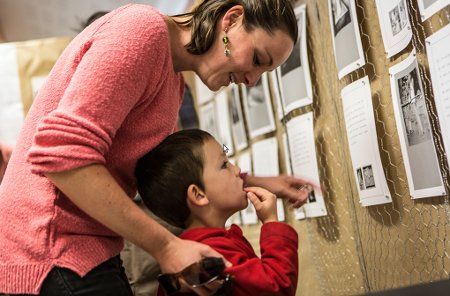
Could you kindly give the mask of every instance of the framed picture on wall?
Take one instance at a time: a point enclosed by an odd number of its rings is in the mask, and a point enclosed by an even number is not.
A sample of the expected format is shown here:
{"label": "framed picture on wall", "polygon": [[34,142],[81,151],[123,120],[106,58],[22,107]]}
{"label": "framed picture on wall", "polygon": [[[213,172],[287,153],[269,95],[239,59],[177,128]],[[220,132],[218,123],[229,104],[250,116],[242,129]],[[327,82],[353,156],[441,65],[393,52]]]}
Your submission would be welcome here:
{"label": "framed picture on wall", "polygon": [[306,5],[302,5],[295,8],[295,11],[298,24],[299,32],[298,38],[292,53],[284,64],[277,68],[276,72],[279,78],[280,93],[282,112],[283,116],[295,109],[312,103],[312,90],[306,40]]}
{"label": "framed picture on wall", "polygon": [[260,135],[271,132],[275,130],[275,125],[270,93],[267,73],[264,73],[259,80],[256,85],[250,88],[244,85],[242,87],[243,99],[247,125],[249,132],[249,137],[252,139]]}
{"label": "framed picture on wall", "polygon": [[355,0],[328,0],[330,20],[335,58],[339,79],[340,79],[351,72],[361,67],[366,63],[365,60],[361,41],[355,5]]}
{"label": "framed picture on wall", "polygon": [[396,54],[405,48],[410,42],[412,38],[412,31],[409,18],[408,7],[406,0],[398,0],[394,1],[390,0],[376,0],[379,22],[380,24],[385,51],[388,58]]}

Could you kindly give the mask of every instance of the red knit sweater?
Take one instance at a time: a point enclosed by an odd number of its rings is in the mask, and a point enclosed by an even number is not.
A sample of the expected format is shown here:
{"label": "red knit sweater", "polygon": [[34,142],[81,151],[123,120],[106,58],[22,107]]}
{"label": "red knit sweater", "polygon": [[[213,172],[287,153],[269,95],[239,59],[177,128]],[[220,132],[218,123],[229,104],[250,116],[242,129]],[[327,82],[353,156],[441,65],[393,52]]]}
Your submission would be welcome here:
{"label": "red knit sweater", "polygon": [[[232,296],[246,296],[250,295],[267,296],[283,295],[288,296],[292,296],[296,293],[298,274],[298,236],[296,232],[292,227],[285,223],[277,222],[265,223],[261,228],[260,241],[261,259],[256,255],[252,247],[243,235],[242,230],[237,226],[233,224],[229,230],[217,228],[197,228],[185,231],[180,236],[181,238],[196,241],[210,246],[224,256],[224,257],[234,265],[224,271],[234,276],[234,284],[232,292]],[[165,295],[161,288],[158,292],[159,296]],[[182,295],[191,295],[185,293]]]}
{"label": "red knit sweater", "polygon": [[162,15],[151,7],[142,5],[129,5],[118,9],[100,19],[77,36],[66,49],[55,65],[47,81],[40,91],[28,114],[0,188],[0,293],[37,293],[48,272],[55,266],[68,268],[83,276],[94,267],[119,253],[123,245],[123,239],[88,216],[79,209],[46,178],[43,173],[64,171],[92,164],[104,164],[129,196],[135,196],[134,170],[137,159],[155,146],[176,128],[178,110],[181,103],[184,84],[181,74],[174,72],[170,52],[168,31]]}

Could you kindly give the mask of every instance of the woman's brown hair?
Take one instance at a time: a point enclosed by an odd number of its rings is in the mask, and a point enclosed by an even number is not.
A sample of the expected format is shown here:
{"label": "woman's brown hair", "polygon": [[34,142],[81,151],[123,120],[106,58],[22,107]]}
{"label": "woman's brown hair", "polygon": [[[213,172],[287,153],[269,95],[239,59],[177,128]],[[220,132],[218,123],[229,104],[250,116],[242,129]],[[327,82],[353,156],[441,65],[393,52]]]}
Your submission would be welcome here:
{"label": "woman's brown hair", "polygon": [[191,12],[175,16],[189,17],[184,21],[175,21],[180,25],[191,29],[191,41],[185,46],[190,54],[202,54],[209,50],[214,42],[216,27],[219,20],[229,9],[236,5],[241,5],[244,9],[244,27],[249,32],[256,28],[261,28],[270,34],[277,30],[281,30],[287,33],[291,38],[295,44],[298,37],[298,26],[291,2],[288,0],[204,0],[197,5]]}

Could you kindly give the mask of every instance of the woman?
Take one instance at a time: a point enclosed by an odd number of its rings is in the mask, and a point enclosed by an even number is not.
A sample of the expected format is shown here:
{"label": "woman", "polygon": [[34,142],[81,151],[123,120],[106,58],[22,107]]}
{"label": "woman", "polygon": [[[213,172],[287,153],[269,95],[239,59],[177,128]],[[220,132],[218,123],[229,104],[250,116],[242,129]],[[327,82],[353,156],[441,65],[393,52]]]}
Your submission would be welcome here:
{"label": "woman", "polygon": [[[58,60],[28,114],[0,188],[0,284],[0,293],[54,295],[132,295],[118,255],[123,246],[123,238],[135,243],[156,258],[164,272],[176,272],[206,256],[222,256],[205,245],[179,239],[159,225],[132,202],[136,189],[133,173],[137,160],[175,130],[184,84],[181,71],[193,70],[211,90],[216,90],[232,82],[254,85],[264,71],[273,70],[287,59],[297,37],[296,19],[288,0],[216,0],[202,2],[191,14],[169,17],[145,5],[126,5],[97,20],[74,39]],[[295,190],[305,181],[291,177],[260,178],[249,176],[245,179],[246,184],[264,187],[291,200],[298,207],[306,200],[308,193]],[[209,293],[206,288],[197,288],[196,293]]]}

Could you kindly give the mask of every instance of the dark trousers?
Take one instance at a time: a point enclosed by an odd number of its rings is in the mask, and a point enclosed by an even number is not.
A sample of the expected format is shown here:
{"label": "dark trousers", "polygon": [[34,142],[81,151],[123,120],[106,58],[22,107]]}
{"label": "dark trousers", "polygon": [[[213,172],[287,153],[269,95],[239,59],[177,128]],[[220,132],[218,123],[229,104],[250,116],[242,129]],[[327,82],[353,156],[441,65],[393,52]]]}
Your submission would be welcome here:
{"label": "dark trousers", "polygon": [[133,296],[130,286],[119,256],[116,256],[99,265],[82,278],[74,272],[65,268],[56,267],[52,269],[44,281],[39,295],[42,296]]}

